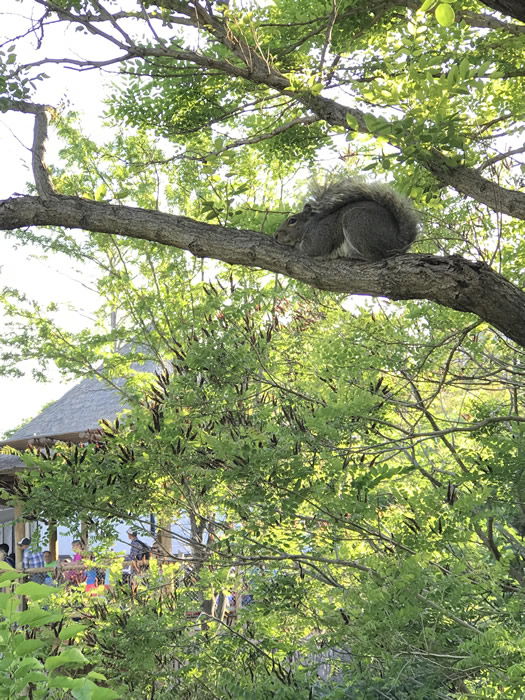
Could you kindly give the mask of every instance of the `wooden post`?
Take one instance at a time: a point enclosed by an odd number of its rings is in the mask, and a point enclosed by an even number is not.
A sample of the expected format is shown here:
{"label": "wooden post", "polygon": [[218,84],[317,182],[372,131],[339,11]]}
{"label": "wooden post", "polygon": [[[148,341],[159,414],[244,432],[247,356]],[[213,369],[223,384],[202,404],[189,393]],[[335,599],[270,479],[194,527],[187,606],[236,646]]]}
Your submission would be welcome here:
{"label": "wooden post", "polygon": [[22,565],[23,551],[17,543],[26,536],[25,523],[21,518],[22,514],[22,508],[20,504],[16,503],[14,508],[15,512],[15,520],[14,531],[15,535],[14,539],[15,545],[15,558],[16,568],[21,569]]}
{"label": "wooden post", "polygon": [[172,547],[171,524],[170,522],[164,520],[160,521],[157,530],[157,538],[156,536],[157,543],[161,549],[162,556],[169,557],[172,553]]}
{"label": "wooden post", "polygon": [[[17,543],[26,536],[26,522],[20,518],[22,518],[22,508],[21,504],[17,502],[14,507],[15,519],[14,530],[15,564],[16,568],[21,570],[23,567],[23,551]],[[23,612],[27,607],[27,602],[25,596],[21,595],[19,601],[20,599],[18,610]],[[24,579],[20,579],[20,583],[24,581]]]}
{"label": "wooden post", "polygon": [[[159,546],[161,559],[169,558],[172,554],[173,541],[171,534],[171,522],[167,520],[161,520],[158,525],[156,539],[156,544]],[[172,594],[175,589],[175,583],[173,579],[166,583],[163,589],[167,594]]]}
{"label": "wooden post", "polygon": [[49,549],[51,556],[51,561],[57,561],[59,553],[58,550],[58,539],[56,522],[51,520],[50,519],[48,529],[48,543]]}
{"label": "wooden post", "polygon": [[87,524],[83,521],[81,521],[80,526],[80,540],[81,538],[83,548],[87,548],[88,543],[89,535]]}

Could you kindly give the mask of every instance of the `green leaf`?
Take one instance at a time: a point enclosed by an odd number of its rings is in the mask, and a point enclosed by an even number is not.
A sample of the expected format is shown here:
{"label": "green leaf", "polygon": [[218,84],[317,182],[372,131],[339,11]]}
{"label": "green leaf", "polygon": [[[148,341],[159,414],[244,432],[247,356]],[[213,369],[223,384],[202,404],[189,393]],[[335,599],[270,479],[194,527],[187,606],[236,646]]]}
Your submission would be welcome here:
{"label": "green leaf", "polygon": [[20,604],[20,599],[15,595],[11,593],[0,592],[0,612],[9,619],[11,618],[12,614],[16,612]]}
{"label": "green leaf", "polygon": [[89,626],[79,623],[72,623],[63,627],[61,630],[58,637],[62,640],[68,640],[74,637],[81,632]]}
{"label": "green leaf", "polygon": [[459,70],[458,66],[455,63],[451,68],[446,78],[446,83],[448,87],[452,87],[455,85]]}
{"label": "green leaf", "polygon": [[110,689],[97,686],[94,682],[87,678],[76,679],[72,689],[72,696],[78,700],[113,700],[122,696]]}
{"label": "green leaf", "polygon": [[5,582],[12,581],[25,576],[24,572],[17,571],[9,567],[9,569],[5,571],[0,574],[0,585]]}
{"label": "green leaf", "polygon": [[39,659],[32,657],[26,657],[19,663],[16,675],[20,676],[24,673],[35,670],[39,670],[43,668],[43,666]]}
{"label": "green leaf", "polygon": [[87,659],[77,647],[69,647],[57,656],[49,657],[46,660],[44,665],[46,669],[50,671],[64,665],[84,665],[87,663]]}
{"label": "green leaf", "polygon": [[459,65],[459,73],[461,78],[464,79],[468,77],[470,69],[470,63],[467,57],[464,57],[461,61]]}
{"label": "green leaf", "polygon": [[21,625],[34,627],[38,627],[63,620],[63,612],[53,612],[47,611],[35,606],[16,614],[16,621]]}
{"label": "green leaf", "polygon": [[[91,696],[89,696],[89,700],[115,700],[118,698],[122,698],[121,694],[109,688],[95,686],[92,690]],[[75,694],[75,691],[72,693]]]}
{"label": "green leaf", "polygon": [[22,656],[33,652],[41,648],[46,645],[45,641],[38,639],[23,639],[23,640],[13,645],[13,649],[17,655]]}
{"label": "green leaf", "polygon": [[104,199],[107,193],[107,186],[104,184],[100,184],[96,189],[94,193],[94,197],[96,201],[100,201]]}
{"label": "green leaf", "polygon": [[90,671],[87,675],[87,677],[92,679],[94,680],[98,680],[107,681],[107,678],[101,673],[94,671]]}
{"label": "green leaf", "polygon": [[450,5],[445,3],[441,3],[435,10],[435,15],[437,20],[440,25],[444,27],[448,27],[454,24],[455,20],[455,13],[453,9]]}
{"label": "green leaf", "polygon": [[44,600],[57,592],[57,588],[43,584],[36,583],[31,581],[17,585],[14,590],[16,594],[27,596],[34,600]]}
{"label": "green leaf", "polygon": [[347,113],[345,118],[348,125],[350,127],[355,130],[358,130],[359,126],[359,122],[355,116],[349,113]]}
{"label": "green leaf", "polygon": [[48,676],[40,671],[31,671],[25,676],[20,680],[23,680],[26,685],[30,683],[47,682],[48,680]]}
{"label": "green leaf", "polygon": [[51,688],[57,688],[72,689],[75,683],[75,679],[73,679],[67,676],[59,675],[55,675],[50,677],[48,683]]}
{"label": "green leaf", "polygon": [[109,688],[105,688],[103,687],[97,686],[92,695],[92,700],[115,700],[118,698],[124,697],[119,693]]}
{"label": "green leaf", "polygon": [[482,63],[476,70],[476,75],[480,77],[484,76],[488,70],[493,64],[493,60],[489,60]]}

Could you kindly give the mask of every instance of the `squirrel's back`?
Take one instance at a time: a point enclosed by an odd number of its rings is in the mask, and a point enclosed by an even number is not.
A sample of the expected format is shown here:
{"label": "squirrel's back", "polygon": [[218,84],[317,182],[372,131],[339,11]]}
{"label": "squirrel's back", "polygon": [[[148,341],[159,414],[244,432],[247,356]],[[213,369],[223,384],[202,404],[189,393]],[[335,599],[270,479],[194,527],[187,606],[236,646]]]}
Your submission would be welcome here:
{"label": "squirrel's back", "polygon": [[346,178],[324,186],[316,185],[307,203],[313,216],[317,219],[321,219],[334,213],[343,207],[356,202],[371,201],[385,208],[393,217],[397,223],[399,231],[399,240],[403,248],[408,248],[418,235],[420,227],[420,219],[410,200],[399,194],[388,185],[381,183],[368,183],[354,178]]}
{"label": "squirrel's back", "polygon": [[390,186],[378,183],[368,183],[355,179],[347,178],[323,187],[316,186],[316,190],[305,204],[302,211],[288,217],[275,232],[275,238],[280,244],[296,248],[303,254],[312,257],[344,257],[373,262],[407,251],[419,233],[419,218],[410,201],[392,190]]}

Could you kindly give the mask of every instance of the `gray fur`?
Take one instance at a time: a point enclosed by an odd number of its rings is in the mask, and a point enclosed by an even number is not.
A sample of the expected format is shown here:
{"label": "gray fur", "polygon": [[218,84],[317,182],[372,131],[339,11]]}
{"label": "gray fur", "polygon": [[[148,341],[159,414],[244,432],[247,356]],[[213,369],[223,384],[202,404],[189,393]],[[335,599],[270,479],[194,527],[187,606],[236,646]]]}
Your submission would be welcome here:
{"label": "gray fur", "polygon": [[348,178],[318,190],[304,206],[303,211],[288,218],[275,233],[276,240],[283,245],[295,247],[308,256],[346,257],[368,261],[375,261],[406,252],[417,236],[420,225],[418,216],[409,200],[396,193],[390,186],[378,183],[366,183]]}

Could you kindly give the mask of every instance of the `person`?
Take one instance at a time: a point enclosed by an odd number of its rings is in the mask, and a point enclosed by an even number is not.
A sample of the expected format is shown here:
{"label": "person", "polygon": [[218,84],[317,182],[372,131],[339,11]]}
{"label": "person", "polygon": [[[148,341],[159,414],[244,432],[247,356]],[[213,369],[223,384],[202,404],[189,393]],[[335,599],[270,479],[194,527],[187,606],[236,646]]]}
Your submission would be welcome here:
{"label": "person", "polygon": [[130,550],[126,561],[137,562],[149,559],[150,548],[145,543],[138,539],[137,531],[131,529],[127,531],[130,542]]}
{"label": "person", "polygon": [[[72,585],[79,585],[86,580],[86,572],[84,568],[77,568],[73,569],[65,570],[64,577],[67,582]],[[86,554],[81,540],[75,539],[72,543],[72,548],[74,553],[71,563],[77,565],[81,562]]]}
{"label": "person", "polygon": [[128,556],[125,560],[130,566],[130,581],[132,592],[136,592],[138,581],[144,574],[149,565],[150,549],[145,543],[138,539],[136,530],[129,529],[127,533],[130,540],[130,550]]}
{"label": "person", "polygon": [[12,567],[15,568],[14,554],[9,554],[9,547],[5,542],[0,545],[0,560],[2,560]]}
{"label": "person", "polygon": [[99,586],[97,576],[97,570],[94,566],[87,569],[85,582],[86,584],[85,589],[86,593],[88,593],[93,596]]}
{"label": "person", "polygon": [[[53,569],[56,567],[57,562],[52,560],[52,556],[50,550],[45,550],[43,553],[46,568]],[[53,577],[54,571],[50,571],[45,573],[45,577],[44,582],[45,585],[56,585]]]}
{"label": "person", "polygon": [[[31,538],[24,537],[18,542],[18,546],[22,549],[22,569],[41,568],[45,566],[44,554],[39,550],[31,548]],[[46,575],[45,573],[38,572],[30,575],[28,580],[38,583],[44,583]]]}

